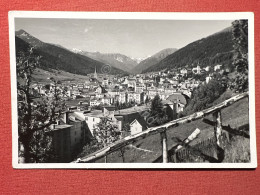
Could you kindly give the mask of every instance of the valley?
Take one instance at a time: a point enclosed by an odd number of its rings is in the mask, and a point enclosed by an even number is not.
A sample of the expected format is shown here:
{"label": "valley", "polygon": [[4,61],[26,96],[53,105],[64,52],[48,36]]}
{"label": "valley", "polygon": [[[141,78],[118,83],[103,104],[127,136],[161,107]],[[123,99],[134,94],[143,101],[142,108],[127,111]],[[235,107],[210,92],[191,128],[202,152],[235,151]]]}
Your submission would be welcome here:
{"label": "valley", "polygon": [[[176,120],[182,119],[202,110],[207,109],[238,94],[241,90],[235,86],[237,75],[233,62],[236,53],[232,37],[232,27],[220,31],[190,43],[180,48],[176,48],[173,43],[171,47],[162,48],[145,58],[132,57],[118,52],[112,53],[85,51],[79,47],[70,48],[57,44],[44,42],[23,30],[16,31],[15,41],[16,45],[17,69],[18,74],[21,78],[18,82],[19,90],[23,91],[19,93],[19,103],[25,102],[30,106],[24,107],[22,103],[19,108],[28,109],[32,114],[32,122],[40,127],[44,124],[50,133],[53,147],[52,151],[55,157],[48,162],[68,163],[74,161],[81,162],[94,152],[101,150],[118,141],[131,138]],[[96,161],[98,163],[102,161],[117,162],[156,162],[167,161],[165,152],[161,155],[160,143],[167,143],[165,139],[160,141],[158,134],[131,144],[110,155]],[[205,140],[213,140],[215,131],[207,124],[190,119],[191,121],[168,132],[164,137],[168,136],[169,152],[174,151],[178,143],[187,140],[196,127],[201,134],[188,146],[192,147],[198,144],[205,144]],[[222,115],[226,118],[222,123],[230,125],[234,128],[246,127],[248,123],[248,102],[244,99],[228,108],[223,109]],[[220,158],[214,153],[209,159]],[[50,117],[40,117],[49,112]],[[243,132],[247,133],[250,129],[244,128]],[[248,155],[245,155],[245,161],[249,161]],[[228,114],[231,108],[235,113]],[[25,90],[25,96],[33,96],[28,98],[22,95]],[[233,157],[228,160],[223,161],[234,161]],[[234,138],[233,142],[241,142]],[[231,143],[228,147],[233,150]],[[245,142],[245,149],[249,142]],[[44,132],[41,136],[47,136]],[[34,114],[37,119],[35,123]]]}

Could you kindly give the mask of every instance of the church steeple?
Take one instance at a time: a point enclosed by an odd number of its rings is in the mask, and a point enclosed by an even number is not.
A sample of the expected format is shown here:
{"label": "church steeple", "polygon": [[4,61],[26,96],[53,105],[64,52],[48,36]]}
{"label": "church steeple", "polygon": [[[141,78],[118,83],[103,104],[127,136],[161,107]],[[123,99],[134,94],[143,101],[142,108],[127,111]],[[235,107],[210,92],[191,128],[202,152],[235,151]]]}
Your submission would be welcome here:
{"label": "church steeple", "polygon": [[96,66],[95,67],[94,78],[97,79],[97,77]]}

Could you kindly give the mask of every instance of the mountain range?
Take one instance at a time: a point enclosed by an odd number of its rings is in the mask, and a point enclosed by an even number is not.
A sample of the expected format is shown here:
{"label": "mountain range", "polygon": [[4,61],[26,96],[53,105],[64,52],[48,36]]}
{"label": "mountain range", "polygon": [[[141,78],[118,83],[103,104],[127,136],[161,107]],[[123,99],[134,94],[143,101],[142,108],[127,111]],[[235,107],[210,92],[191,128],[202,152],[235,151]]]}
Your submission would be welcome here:
{"label": "mountain range", "polygon": [[34,47],[35,53],[38,55],[42,56],[41,61],[41,68],[44,69],[52,68],[50,69],[62,70],[76,74],[86,75],[94,72],[96,67],[98,73],[101,73],[102,66],[110,65],[111,69],[110,74],[131,74],[144,73],[182,67],[193,67],[199,65],[203,67],[210,65],[221,64],[225,66],[230,66],[233,55],[233,48],[231,26],[221,31],[202,39],[195,41],[180,49],[173,48],[169,48],[162,50],[155,54],[147,58],[140,61],[119,53],[111,53],[89,52],[80,50],[75,48],[71,50],[67,49],[62,46],[43,42],[23,30],[16,31],[16,52],[24,51],[31,47]]}
{"label": "mountain range", "polygon": [[[67,49],[63,47],[43,42],[23,30],[16,31],[15,43],[16,45],[16,53],[23,51],[23,52],[27,50],[32,47],[33,47],[36,55],[41,56],[40,62],[41,66],[40,68],[45,69],[50,69],[48,68],[59,70],[63,70],[72,73],[77,74],[86,75],[90,73],[94,73],[95,69],[96,69],[98,73],[102,73],[102,67],[107,65],[103,63],[92,59],[83,55],[74,53]],[[127,74],[127,72],[123,70],[116,68],[112,66],[109,74]]]}
{"label": "mountain range", "polygon": [[138,62],[135,60],[129,57],[122,54],[116,53],[105,53],[95,52],[91,52],[83,51],[75,48],[71,50],[75,53],[83,55],[90,58],[101,62],[112,66],[119,69],[123,70],[127,72],[131,72],[131,69],[138,65]]}

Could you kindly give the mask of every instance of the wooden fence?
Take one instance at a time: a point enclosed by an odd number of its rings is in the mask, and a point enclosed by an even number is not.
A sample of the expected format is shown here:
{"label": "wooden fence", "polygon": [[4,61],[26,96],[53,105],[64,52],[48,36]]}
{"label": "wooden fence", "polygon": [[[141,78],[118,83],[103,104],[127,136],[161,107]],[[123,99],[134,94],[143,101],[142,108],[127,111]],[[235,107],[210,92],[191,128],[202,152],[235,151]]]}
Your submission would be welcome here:
{"label": "wooden fence", "polygon": [[[216,162],[221,161],[222,157],[223,150],[221,147],[222,132],[226,135],[227,139],[229,139],[229,133],[246,137],[249,137],[249,134],[241,130],[237,129],[233,129],[229,126],[222,126],[221,110],[244,98],[248,97],[249,93],[250,92],[246,92],[235,96],[217,105],[182,118],[168,122],[168,123],[155,127],[150,128],[144,131],[137,134],[128,136],[122,139],[117,141],[110,145],[104,148],[75,161],[72,163],[87,163],[94,162],[99,159],[104,157],[106,159],[107,155],[111,153],[119,150],[128,145],[152,135],[160,133],[161,137],[162,151],[162,162],[167,163],[169,158],[168,155],[167,135],[166,132],[179,125],[203,118],[203,122],[214,126],[214,139],[216,143],[218,150],[217,155],[217,159],[213,159],[212,161],[216,160]],[[197,137],[201,130],[197,129],[189,136],[183,140],[179,140],[179,142],[174,148],[173,155],[177,153],[182,148],[189,148],[191,152],[193,152],[201,156],[205,155],[193,149],[188,144]],[[213,114],[213,121],[204,118],[205,116]]]}

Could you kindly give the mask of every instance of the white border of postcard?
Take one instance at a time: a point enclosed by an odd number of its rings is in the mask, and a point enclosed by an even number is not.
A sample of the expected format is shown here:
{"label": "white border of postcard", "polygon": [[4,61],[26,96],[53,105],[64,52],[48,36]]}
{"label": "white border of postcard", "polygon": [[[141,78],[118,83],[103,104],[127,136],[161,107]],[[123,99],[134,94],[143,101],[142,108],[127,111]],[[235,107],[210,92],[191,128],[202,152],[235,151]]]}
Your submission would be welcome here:
{"label": "white border of postcard", "polygon": [[[13,168],[25,169],[54,168],[79,169],[114,169],[118,168],[129,169],[145,169],[149,168],[158,169],[181,168],[179,169],[192,168],[225,168],[257,168],[256,143],[255,109],[255,92],[254,57],[254,14],[251,12],[242,12],[210,13],[177,13],[135,12],[75,12],[29,11],[9,11],[9,30],[10,52],[11,74],[11,92],[12,114],[12,162]],[[249,27],[249,85],[249,113],[250,135],[250,145],[251,163],[53,163],[31,164],[24,164],[18,163],[18,128],[17,97],[16,74],[15,39],[15,26],[14,22],[15,18],[57,18],[80,19],[136,19],[159,20],[225,20],[248,19]]]}

